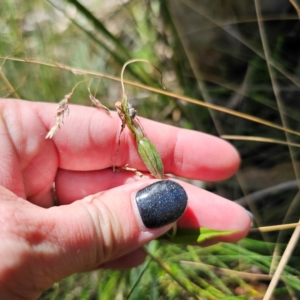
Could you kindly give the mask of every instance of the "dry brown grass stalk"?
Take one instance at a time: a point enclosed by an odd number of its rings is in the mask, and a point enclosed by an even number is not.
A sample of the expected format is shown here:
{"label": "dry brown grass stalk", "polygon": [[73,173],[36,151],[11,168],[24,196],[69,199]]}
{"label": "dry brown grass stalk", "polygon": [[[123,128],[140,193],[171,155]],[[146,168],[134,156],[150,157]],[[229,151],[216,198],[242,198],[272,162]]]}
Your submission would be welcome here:
{"label": "dry brown grass stalk", "polygon": [[[56,112],[56,121],[55,123],[47,134],[45,138],[47,139],[51,139],[64,123],[64,118],[69,115],[69,104],[72,96],[77,86],[83,82],[87,81],[87,79],[79,82],[75,85],[70,93],[64,96],[64,97],[59,103]],[[101,102],[97,99],[95,97],[91,92],[90,87],[92,80],[91,81],[88,87],[89,97],[89,98],[93,105],[94,105],[98,108],[105,111],[108,115],[110,112],[108,108],[101,104]]]}

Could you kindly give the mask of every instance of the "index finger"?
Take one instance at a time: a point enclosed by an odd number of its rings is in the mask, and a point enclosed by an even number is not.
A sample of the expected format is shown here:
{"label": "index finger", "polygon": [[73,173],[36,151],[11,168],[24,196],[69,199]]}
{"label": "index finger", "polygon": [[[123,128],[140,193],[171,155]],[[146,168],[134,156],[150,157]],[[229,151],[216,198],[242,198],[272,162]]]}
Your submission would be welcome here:
{"label": "index finger", "polygon": [[[205,180],[222,180],[232,175],[239,166],[239,156],[237,152],[228,142],[204,133],[179,128],[140,118],[141,123],[148,138],[153,142],[161,156],[165,169],[165,173],[170,173],[181,177]],[[66,119],[65,123],[53,138],[58,154],[59,168],[77,171],[86,171],[103,169],[111,167],[115,164],[120,126],[120,122],[116,113],[112,112],[110,116],[94,108],[74,105],[70,105],[70,116]],[[121,147],[117,162],[118,166],[128,165],[141,171],[147,171],[145,166],[138,154],[133,136],[125,129],[121,137]],[[55,105],[42,103],[32,103],[44,123],[46,128],[50,129],[54,121],[53,114],[55,110]]]}

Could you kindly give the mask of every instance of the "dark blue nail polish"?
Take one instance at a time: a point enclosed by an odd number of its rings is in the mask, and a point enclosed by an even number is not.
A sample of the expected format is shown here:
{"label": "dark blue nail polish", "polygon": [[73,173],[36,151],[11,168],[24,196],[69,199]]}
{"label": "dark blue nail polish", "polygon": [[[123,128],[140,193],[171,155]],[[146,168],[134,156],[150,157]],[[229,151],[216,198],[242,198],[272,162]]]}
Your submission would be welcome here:
{"label": "dark blue nail polish", "polygon": [[173,181],[167,180],[162,180],[164,181],[159,181],[137,192],[135,199],[137,204],[138,209],[140,213],[142,220],[146,228],[158,228],[176,221],[184,212],[187,206],[187,195],[184,189],[177,183]]}

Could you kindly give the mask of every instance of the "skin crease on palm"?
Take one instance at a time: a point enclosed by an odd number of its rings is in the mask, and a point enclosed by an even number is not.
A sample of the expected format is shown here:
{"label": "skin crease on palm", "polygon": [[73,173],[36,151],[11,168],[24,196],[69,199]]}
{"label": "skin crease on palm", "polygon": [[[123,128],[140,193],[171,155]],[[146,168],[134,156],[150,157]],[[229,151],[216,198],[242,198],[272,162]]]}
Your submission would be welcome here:
{"label": "skin crease on palm", "polygon": [[[142,246],[170,229],[175,223],[156,229],[148,229],[143,226],[133,206],[133,197],[136,192],[158,180],[146,176],[140,179],[132,172],[112,172],[118,145],[119,118],[114,111],[110,116],[94,108],[70,105],[70,116],[65,119],[65,123],[52,140],[44,138],[55,121],[54,115],[57,105],[42,103],[2,99],[0,103],[0,133],[1,145],[0,168],[0,256],[2,260],[0,267],[0,299],[36,299],[42,291],[63,278],[77,272],[103,267],[110,268],[127,268],[136,266],[143,262],[145,255]],[[170,173],[185,178],[210,181],[223,180],[233,175],[239,166],[240,160],[237,151],[228,143],[220,139],[203,133],[176,128],[140,118],[142,124],[148,138],[154,143],[162,157],[166,174]],[[205,227],[220,230],[236,230],[233,234],[217,238],[210,242],[236,242],[247,234],[251,221],[246,210],[230,201],[181,181],[177,180],[188,194],[188,208],[178,222],[177,226],[192,228]],[[117,165],[134,167],[147,174],[145,167],[137,153],[135,142],[127,128],[121,136],[121,147]],[[52,190],[55,181],[58,205],[54,205]]]}

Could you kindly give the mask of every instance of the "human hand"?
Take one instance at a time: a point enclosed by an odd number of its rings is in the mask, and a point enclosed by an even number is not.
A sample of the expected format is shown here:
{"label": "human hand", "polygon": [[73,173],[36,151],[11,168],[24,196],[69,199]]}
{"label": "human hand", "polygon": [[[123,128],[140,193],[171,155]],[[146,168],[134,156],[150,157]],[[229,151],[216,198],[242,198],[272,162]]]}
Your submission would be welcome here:
{"label": "human hand", "polygon": [[[185,211],[186,200],[179,196],[180,205],[174,208],[174,203],[163,207],[163,213],[151,214],[151,209],[141,217],[135,200],[135,194],[149,185],[160,181],[145,177],[140,179],[131,172],[113,172],[112,168],[117,150],[118,129],[120,125],[116,112],[109,116],[96,109],[75,105],[70,107],[70,115],[52,140],[46,140],[45,136],[54,121],[53,115],[56,108],[55,104],[38,103],[15,100],[0,100],[0,142],[1,146],[0,167],[0,258],[0,299],[36,299],[42,291],[63,278],[77,272],[103,267],[112,268],[124,268],[133,267],[143,262],[145,255],[142,246],[169,230],[178,218],[177,226],[193,228],[204,227],[220,230],[236,230],[232,234],[213,239],[211,242],[223,241],[232,242],[239,240],[247,234],[251,221],[249,216],[245,210],[232,202],[183,182],[178,181],[188,195],[188,206]],[[204,180],[222,180],[232,175],[239,166],[239,157],[235,149],[225,141],[202,133],[177,128],[142,119],[142,123],[147,135],[157,148],[162,158],[166,172],[183,177]],[[126,129],[121,137],[121,149],[117,165],[122,166],[127,164],[143,172],[147,171],[137,152],[134,139]],[[52,192],[53,182],[55,182],[58,206],[55,205]],[[161,193],[161,183],[156,185]],[[169,191],[163,194],[163,199],[167,197]],[[150,230],[144,224],[152,224]],[[171,217],[162,219],[171,212]]]}

